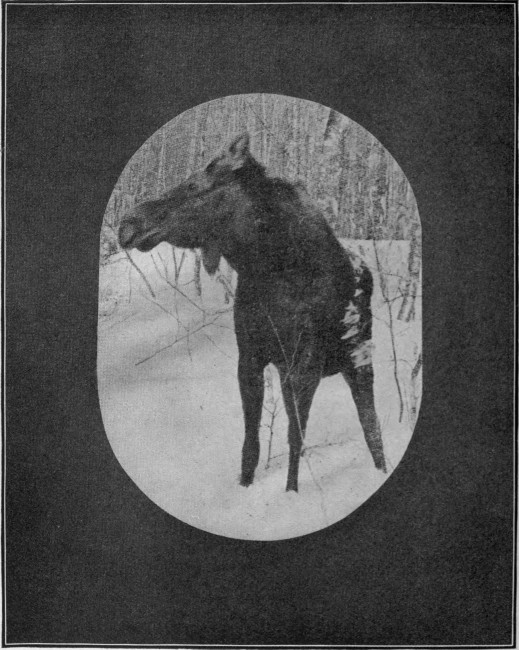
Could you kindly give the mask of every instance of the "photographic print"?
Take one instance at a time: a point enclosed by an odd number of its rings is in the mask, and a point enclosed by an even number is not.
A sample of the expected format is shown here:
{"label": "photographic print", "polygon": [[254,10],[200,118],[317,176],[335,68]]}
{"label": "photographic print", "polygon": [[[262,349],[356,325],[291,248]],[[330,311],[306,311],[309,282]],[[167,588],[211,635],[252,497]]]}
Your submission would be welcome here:
{"label": "photographic print", "polygon": [[174,118],[147,140],[127,164],[110,198],[101,231],[98,376],[101,408],[108,439],[121,465],[144,493],[167,512],[192,525],[217,534],[244,539],[280,540],[319,530],[347,516],[379,488],[399,463],[414,429],[421,399],[421,228],[416,201],[405,175],[387,150],[361,126],[336,111],[316,103],[280,95],[252,94],[226,97],[197,106]]}
{"label": "photographic print", "polygon": [[511,647],[515,642],[516,437],[514,427],[514,297],[515,31],[517,7],[509,3],[290,3],[272,4],[24,2],[4,2],[5,390],[3,517],[3,642],[6,647]]}

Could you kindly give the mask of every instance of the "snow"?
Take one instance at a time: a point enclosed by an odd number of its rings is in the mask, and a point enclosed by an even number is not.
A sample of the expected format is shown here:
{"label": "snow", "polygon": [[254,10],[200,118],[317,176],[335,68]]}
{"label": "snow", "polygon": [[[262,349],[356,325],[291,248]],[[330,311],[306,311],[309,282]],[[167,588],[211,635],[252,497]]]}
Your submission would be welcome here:
{"label": "snow", "polygon": [[[237,352],[232,319],[232,304],[225,304],[223,285],[202,272],[202,293],[199,297],[193,278],[193,253],[189,253],[177,283],[182,295],[166,282],[174,283],[170,248],[163,243],[155,253],[132,252],[132,258],[145,274],[157,296],[153,298],[140,277],[124,255],[100,270],[100,309],[98,351],[98,383],[102,415],[108,439],[121,466],[144,493],[168,513],[189,524],[215,534],[242,539],[269,540],[291,538],[322,529],[346,517],[378,490],[401,460],[412,434],[415,419],[410,416],[411,372],[421,348],[421,312],[418,298],[416,320],[409,323],[394,319],[393,328],[404,407],[401,423],[387,306],[382,297],[378,274],[372,303],[376,402],[389,468],[388,475],[376,470],[366,445],[349,389],[341,375],[323,379],[314,399],[307,428],[304,457],[300,460],[299,493],[285,492],[288,463],[287,420],[282,408],[274,420],[270,460],[268,454],[270,434],[268,409],[279,396],[279,380],[275,369],[268,370],[274,388],[267,390],[261,432],[261,456],[253,485],[246,488],[239,485],[243,428],[243,418],[237,378]],[[396,292],[407,265],[408,241],[377,242],[379,260],[393,275],[386,275],[387,291]],[[348,242],[344,244],[362,252],[370,267],[378,268],[372,242]],[[398,311],[399,300],[393,302],[393,317]]]}

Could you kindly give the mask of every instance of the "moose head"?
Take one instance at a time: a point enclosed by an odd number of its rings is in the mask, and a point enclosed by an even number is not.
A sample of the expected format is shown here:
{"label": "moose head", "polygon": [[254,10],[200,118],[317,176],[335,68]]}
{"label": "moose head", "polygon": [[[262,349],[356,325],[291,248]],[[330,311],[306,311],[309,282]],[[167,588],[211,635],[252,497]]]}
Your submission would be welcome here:
{"label": "moose head", "polygon": [[235,138],[222,154],[215,158],[202,170],[195,172],[183,182],[159,198],[141,203],[122,219],[119,229],[119,243],[123,249],[135,248],[143,252],[149,251],[163,241],[182,248],[201,248],[204,266],[211,275],[215,273],[224,249],[231,243],[246,245],[254,239],[254,223],[248,202],[242,190],[240,179],[259,177],[264,174],[264,168],[252,157],[249,147],[249,135],[245,133]]}

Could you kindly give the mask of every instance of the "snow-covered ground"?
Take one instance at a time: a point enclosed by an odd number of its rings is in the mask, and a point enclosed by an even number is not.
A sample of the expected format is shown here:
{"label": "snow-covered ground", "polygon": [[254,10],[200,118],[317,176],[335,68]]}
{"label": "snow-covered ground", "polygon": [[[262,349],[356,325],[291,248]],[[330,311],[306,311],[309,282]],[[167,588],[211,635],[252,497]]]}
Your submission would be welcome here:
{"label": "snow-covered ground", "polygon": [[[173,288],[175,281],[171,247],[163,244],[150,254],[131,253],[134,262],[143,271],[155,294],[154,298],[139,274],[122,253],[100,269],[100,309],[98,351],[98,380],[101,409],[106,432],[118,461],[138,487],[161,508],[187,523],[215,534],[244,539],[270,540],[294,537],[321,529],[349,515],[382,485],[403,456],[412,434],[415,418],[410,414],[412,403],[419,407],[421,386],[420,375],[412,382],[411,372],[421,351],[421,318],[420,297],[416,302],[416,320],[409,322],[397,321],[401,276],[407,276],[408,241],[377,242],[377,257],[372,242],[344,242],[362,254],[372,269],[383,268],[386,274],[386,298],[392,298],[393,326],[391,334],[388,306],[382,295],[376,271],[376,288],[372,303],[376,402],[389,468],[387,476],[374,468],[348,387],[340,375],[322,380],[312,405],[299,478],[299,493],[285,492],[288,461],[287,422],[280,397],[277,371],[269,367],[263,422],[261,429],[261,457],[253,485],[247,488],[238,485],[244,427],[237,378],[237,352],[232,319],[232,299],[226,303],[223,283],[202,274],[201,296],[193,279],[194,253],[186,253],[177,285],[182,294]],[[401,420],[392,341],[398,355],[397,371],[403,405]]]}

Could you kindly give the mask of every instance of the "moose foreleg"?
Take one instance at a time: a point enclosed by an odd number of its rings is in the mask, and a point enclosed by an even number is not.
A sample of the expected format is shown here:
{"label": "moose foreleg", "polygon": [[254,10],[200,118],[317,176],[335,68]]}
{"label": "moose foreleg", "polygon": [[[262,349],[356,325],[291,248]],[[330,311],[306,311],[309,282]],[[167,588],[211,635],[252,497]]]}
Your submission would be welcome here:
{"label": "moose foreleg", "polygon": [[387,470],[379,421],[375,410],[373,385],[374,381],[373,367],[371,363],[370,362],[342,373],[350,387],[354,401],[356,405],[361,425],[363,429],[367,445],[373,458],[374,463],[377,469],[386,472]]}
{"label": "moose foreleg", "polygon": [[255,470],[259,460],[260,447],[259,442],[259,430],[261,418],[264,394],[264,378],[263,374],[264,366],[260,364],[254,359],[246,359],[240,356],[238,371],[238,376],[243,408],[245,427],[245,437],[242,452],[242,468],[240,484],[246,487],[253,482]]}

